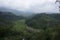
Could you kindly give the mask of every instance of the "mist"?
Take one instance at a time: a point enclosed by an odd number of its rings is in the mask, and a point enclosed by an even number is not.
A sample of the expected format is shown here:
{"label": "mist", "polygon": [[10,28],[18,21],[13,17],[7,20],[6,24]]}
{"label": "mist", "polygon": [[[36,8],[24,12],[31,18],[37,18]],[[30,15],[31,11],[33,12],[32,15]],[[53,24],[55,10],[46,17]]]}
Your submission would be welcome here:
{"label": "mist", "polygon": [[57,13],[59,9],[57,4],[55,4],[55,1],[57,0],[0,0],[0,7],[2,7],[14,9],[21,11],[25,11],[23,12],[28,11],[36,13],[46,12]]}

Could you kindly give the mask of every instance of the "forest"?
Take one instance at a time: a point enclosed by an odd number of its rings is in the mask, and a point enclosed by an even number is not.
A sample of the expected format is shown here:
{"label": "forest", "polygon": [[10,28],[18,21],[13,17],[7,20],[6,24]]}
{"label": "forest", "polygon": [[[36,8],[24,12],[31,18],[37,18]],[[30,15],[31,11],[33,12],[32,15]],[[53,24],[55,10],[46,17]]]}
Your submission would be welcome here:
{"label": "forest", "polygon": [[58,13],[53,13],[51,14],[47,13],[49,14],[45,13],[34,14],[34,15],[35,16],[31,15],[27,17],[23,17],[25,16],[19,15],[19,16],[14,14],[11,12],[0,12],[0,40],[60,40],[60,14]]}

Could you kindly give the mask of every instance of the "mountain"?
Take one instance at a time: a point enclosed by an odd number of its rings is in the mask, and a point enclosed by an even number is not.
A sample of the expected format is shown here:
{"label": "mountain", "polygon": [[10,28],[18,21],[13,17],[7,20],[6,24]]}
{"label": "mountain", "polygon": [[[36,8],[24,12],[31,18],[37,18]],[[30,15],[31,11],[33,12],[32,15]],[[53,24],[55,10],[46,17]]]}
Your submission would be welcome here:
{"label": "mountain", "polygon": [[17,15],[28,16],[32,15],[33,13],[28,11],[24,12],[25,11],[20,11],[15,9],[11,9],[2,7],[0,7],[0,11],[5,12],[11,12]]}
{"label": "mountain", "polygon": [[3,30],[8,29],[14,25],[14,21],[17,20],[18,17],[14,14],[10,12],[1,12],[0,10],[0,29],[1,27],[0,32]]}
{"label": "mountain", "polygon": [[26,20],[26,22],[27,26],[32,27],[38,29],[45,29],[51,27],[53,27],[58,26],[56,27],[60,26],[59,23],[60,25],[60,14],[49,14],[41,13],[43,14],[38,14],[31,18]]}
{"label": "mountain", "polygon": [[11,12],[4,12],[0,11],[0,20],[3,20],[1,19],[6,20],[14,20],[18,18],[18,16],[17,16]]}
{"label": "mountain", "polygon": [[17,15],[22,15],[20,14],[22,13],[17,10],[6,8],[0,8],[0,11],[5,12],[11,12]]}

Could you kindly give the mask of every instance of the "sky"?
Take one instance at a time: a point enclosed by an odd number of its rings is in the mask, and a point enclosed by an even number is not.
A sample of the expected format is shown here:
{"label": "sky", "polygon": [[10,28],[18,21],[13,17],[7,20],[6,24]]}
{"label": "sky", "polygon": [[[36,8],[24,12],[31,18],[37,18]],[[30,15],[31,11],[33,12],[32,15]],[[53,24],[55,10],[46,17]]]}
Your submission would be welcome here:
{"label": "sky", "polygon": [[44,12],[55,12],[53,13],[58,12],[59,8],[58,9],[58,4],[55,4],[55,1],[57,0],[0,0],[0,7],[4,7],[9,8],[16,9],[20,11],[29,11],[37,13]]}

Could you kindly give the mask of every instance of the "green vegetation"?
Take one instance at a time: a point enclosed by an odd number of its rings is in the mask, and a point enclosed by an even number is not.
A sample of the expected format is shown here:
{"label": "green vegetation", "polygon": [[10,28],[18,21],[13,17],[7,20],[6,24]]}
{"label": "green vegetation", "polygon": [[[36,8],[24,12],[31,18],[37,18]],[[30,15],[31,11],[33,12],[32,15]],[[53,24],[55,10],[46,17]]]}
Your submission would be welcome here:
{"label": "green vegetation", "polygon": [[[40,33],[42,32],[42,34],[38,34],[39,36],[38,39],[36,38],[36,40],[60,40],[59,36],[60,37],[60,25],[59,25],[60,24],[60,14],[38,14],[33,17],[31,19],[27,19],[26,24],[30,27],[35,28],[35,29],[42,29],[43,31],[40,32]],[[42,37],[40,35],[42,35]],[[36,34],[37,34],[37,33]],[[36,37],[37,37],[37,36]],[[40,37],[40,38],[39,38]]]}
{"label": "green vegetation", "polygon": [[17,24],[15,24],[13,29],[15,29],[17,31],[25,31],[26,30],[25,27],[25,19],[20,19],[22,20],[19,20],[15,22]]}
{"label": "green vegetation", "polygon": [[[22,39],[27,40],[60,40],[60,14],[37,14],[33,16],[30,17],[30,15],[28,19],[28,17],[26,18],[22,16],[18,16],[13,14],[14,13],[8,12],[0,12],[0,40],[24,40]],[[38,31],[39,29],[39,32],[36,31]],[[27,27],[28,27],[28,28],[27,29]],[[36,30],[36,29],[37,29],[38,30]]]}
{"label": "green vegetation", "polygon": [[[22,35],[23,35],[22,31],[18,32],[14,30],[15,23],[16,25],[17,23],[15,22],[23,18],[22,16],[17,16],[10,12],[0,12],[0,40],[18,40],[22,39]],[[21,35],[20,36],[20,34],[21,34]]]}
{"label": "green vegetation", "polygon": [[[39,29],[45,29],[49,27],[51,27],[60,26],[59,23],[60,25],[60,15],[59,17],[60,14],[38,14],[36,15],[30,19],[27,19],[26,24],[31,27]],[[55,16],[56,16],[56,17],[55,18]]]}

